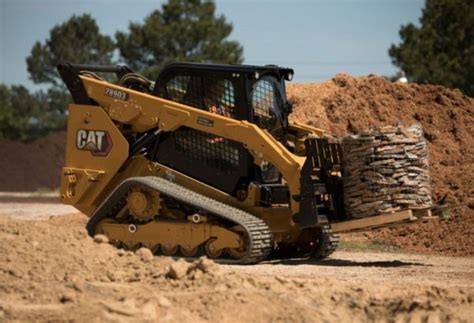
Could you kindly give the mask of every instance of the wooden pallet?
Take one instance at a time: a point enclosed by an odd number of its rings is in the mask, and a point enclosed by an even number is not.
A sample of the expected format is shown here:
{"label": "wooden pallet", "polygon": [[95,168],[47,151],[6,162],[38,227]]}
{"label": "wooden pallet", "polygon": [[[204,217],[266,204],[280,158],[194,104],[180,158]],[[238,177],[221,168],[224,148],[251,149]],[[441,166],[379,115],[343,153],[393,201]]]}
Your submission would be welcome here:
{"label": "wooden pallet", "polygon": [[396,212],[393,213],[381,214],[369,217],[341,222],[331,224],[332,232],[337,233],[363,231],[376,228],[396,226],[397,225],[419,221],[427,221],[449,217],[449,206],[431,206],[433,207],[418,209],[409,209]]}

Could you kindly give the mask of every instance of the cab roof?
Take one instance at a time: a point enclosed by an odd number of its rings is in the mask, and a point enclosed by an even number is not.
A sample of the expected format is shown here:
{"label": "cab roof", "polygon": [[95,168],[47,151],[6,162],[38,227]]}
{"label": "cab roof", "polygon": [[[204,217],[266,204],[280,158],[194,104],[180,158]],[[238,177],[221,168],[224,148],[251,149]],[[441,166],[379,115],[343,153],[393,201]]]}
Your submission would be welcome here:
{"label": "cab roof", "polygon": [[232,64],[223,64],[201,63],[197,63],[177,62],[166,65],[159,73],[158,78],[159,79],[164,75],[172,71],[180,70],[181,71],[185,70],[196,71],[217,71],[232,72],[249,74],[253,74],[257,73],[262,74],[270,73],[286,79],[290,81],[294,73],[294,69],[282,67],[275,65],[268,65],[260,66],[254,65]]}

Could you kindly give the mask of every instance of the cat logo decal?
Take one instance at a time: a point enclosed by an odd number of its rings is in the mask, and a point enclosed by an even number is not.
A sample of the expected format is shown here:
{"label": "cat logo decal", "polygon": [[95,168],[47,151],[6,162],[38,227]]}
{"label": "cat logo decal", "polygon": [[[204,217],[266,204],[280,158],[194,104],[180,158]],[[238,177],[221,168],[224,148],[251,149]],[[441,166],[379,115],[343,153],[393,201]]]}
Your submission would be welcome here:
{"label": "cat logo decal", "polygon": [[78,129],[76,137],[76,148],[79,150],[83,150],[90,151],[93,156],[106,156],[110,151],[112,147],[112,141],[109,133],[105,131],[84,129]]}

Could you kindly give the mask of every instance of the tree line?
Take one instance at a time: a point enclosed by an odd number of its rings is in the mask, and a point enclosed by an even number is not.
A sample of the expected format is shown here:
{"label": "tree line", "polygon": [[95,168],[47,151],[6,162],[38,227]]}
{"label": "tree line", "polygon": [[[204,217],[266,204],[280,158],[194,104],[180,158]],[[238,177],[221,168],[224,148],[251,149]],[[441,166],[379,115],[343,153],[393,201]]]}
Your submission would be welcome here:
{"label": "tree line", "polygon": [[[243,48],[239,43],[228,39],[233,27],[224,16],[217,16],[215,2],[205,0],[168,0],[161,8],[153,11],[139,23],[130,23],[127,31],[117,31],[113,37],[101,33],[95,19],[89,14],[75,15],[63,23],[51,28],[48,39],[34,44],[26,61],[30,78],[34,83],[44,85],[44,89],[33,93],[21,85],[6,86],[0,83],[0,138],[24,141],[32,140],[53,131],[66,129],[67,106],[71,99],[55,68],[61,61],[86,64],[126,64],[134,70],[154,80],[163,66],[174,61],[225,63],[235,64],[243,62]],[[471,0],[427,0],[418,26],[412,23],[400,27],[401,42],[391,46],[388,52],[394,65],[402,69],[410,82],[438,84],[459,89],[468,95],[474,96],[474,6]]]}

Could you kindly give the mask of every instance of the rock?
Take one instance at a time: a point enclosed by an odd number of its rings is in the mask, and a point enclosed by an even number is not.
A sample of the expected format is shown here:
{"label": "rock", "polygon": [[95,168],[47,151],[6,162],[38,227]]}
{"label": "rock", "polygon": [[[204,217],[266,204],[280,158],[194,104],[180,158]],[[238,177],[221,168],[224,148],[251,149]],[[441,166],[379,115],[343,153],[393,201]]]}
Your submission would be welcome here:
{"label": "rock", "polygon": [[172,306],[172,305],[171,301],[167,298],[163,296],[159,296],[158,299],[158,305],[162,306],[160,307],[168,308]]}
{"label": "rock", "polygon": [[116,270],[108,273],[107,276],[111,281],[116,282],[125,281],[127,277],[128,276],[126,272],[121,270]]}
{"label": "rock", "polygon": [[211,260],[205,257],[201,257],[195,262],[195,266],[199,269],[205,273],[216,273],[220,271],[220,268],[218,264]]}
{"label": "rock", "polygon": [[279,276],[275,276],[274,279],[275,277],[275,281],[276,279],[279,283],[284,284],[288,283],[288,280],[284,278]]}
{"label": "rock", "polygon": [[73,295],[70,293],[66,293],[62,294],[59,298],[59,301],[64,304],[65,303],[69,303],[74,302],[74,295]]}
{"label": "rock", "polygon": [[370,166],[374,166],[373,167],[381,165],[389,165],[394,163],[396,161],[393,159],[387,159],[385,160],[375,161],[371,163],[370,162]]}
{"label": "rock", "polygon": [[141,315],[142,315],[144,320],[147,321],[156,321],[157,319],[156,303],[153,301],[149,301],[142,307],[141,311]]}
{"label": "rock", "polygon": [[109,301],[104,301],[100,303],[108,312],[113,313],[119,314],[125,316],[131,316],[135,315],[141,311],[137,308],[137,307],[134,300],[130,300],[128,299],[126,300],[121,302]]}
{"label": "rock", "polygon": [[182,259],[181,259],[169,265],[168,271],[166,275],[167,278],[178,280],[184,278],[188,272],[190,265],[189,263]]}
{"label": "rock", "polygon": [[78,292],[83,292],[85,289],[85,282],[82,280],[78,280],[76,281],[71,283],[71,288]]}
{"label": "rock", "polygon": [[102,234],[98,234],[94,236],[94,242],[98,243],[99,244],[106,243],[110,242],[109,241],[108,237]]}
{"label": "rock", "polygon": [[23,273],[17,269],[13,268],[12,268],[7,271],[10,275],[15,277],[17,278],[21,278],[23,277]]}
{"label": "rock", "polygon": [[154,258],[154,256],[150,249],[142,247],[136,251],[136,253],[140,258],[143,262],[149,262],[153,260]]}

